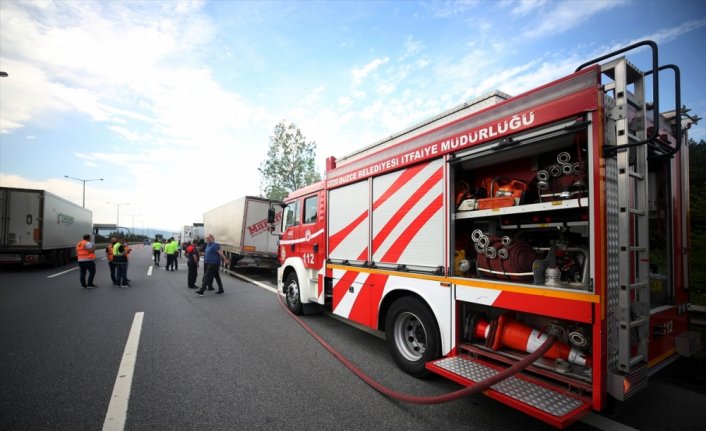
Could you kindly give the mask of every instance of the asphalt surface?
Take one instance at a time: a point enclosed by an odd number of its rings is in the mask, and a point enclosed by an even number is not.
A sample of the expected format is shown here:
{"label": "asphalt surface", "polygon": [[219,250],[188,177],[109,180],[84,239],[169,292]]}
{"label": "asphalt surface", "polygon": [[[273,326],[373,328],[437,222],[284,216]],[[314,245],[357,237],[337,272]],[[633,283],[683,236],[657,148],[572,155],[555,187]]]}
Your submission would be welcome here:
{"label": "asphalt surface", "polygon": [[[103,426],[125,345],[136,312],[144,312],[125,428],[129,430],[258,430],[262,429],[325,430],[546,430],[552,427],[481,395],[441,405],[422,406],[397,403],[375,392],[327,352],[286,313],[274,293],[236,277],[222,275],[226,294],[197,297],[186,285],[186,266],[183,258],[178,271],[165,271],[162,267],[152,267],[150,249],[137,247],[132,254],[128,274],[133,287],[116,288],[110,283],[106,261],[98,259],[97,289],[80,289],[76,264],[58,268],[30,268],[0,271],[0,430],[96,430]],[[703,429],[706,419],[706,386],[684,368],[696,365],[679,361],[650,383],[648,392],[615,410],[610,418],[595,415],[570,427],[574,430],[610,429],[675,430]],[[384,340],[324,315],[304,316],[304,320],[329,343],[370,376],[396,390],[415,395],[435,395],[459,389],[457,385],[441,378],[417,380],[401,372],[390,358]],[[244,274],[274,287],[274,273],[249,272]]]}

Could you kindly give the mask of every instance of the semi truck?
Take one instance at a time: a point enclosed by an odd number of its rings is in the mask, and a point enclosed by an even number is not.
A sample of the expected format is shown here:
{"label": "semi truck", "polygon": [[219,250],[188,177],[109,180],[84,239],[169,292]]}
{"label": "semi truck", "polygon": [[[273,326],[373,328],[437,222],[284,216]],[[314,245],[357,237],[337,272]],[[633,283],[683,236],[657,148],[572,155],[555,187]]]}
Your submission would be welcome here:
{"label": "semi truck", "polygon": [[180,236],[181,243],[190,243],[194,240],[196,240],[201,244],[204,240],[204,223],[193,223],[193,225],[185,225],[182,229]]}
{"label": "semi truck", "polygon": [[[699,349],[697,336],[689,330],[688,165],[687,129],[692,123],[681,109],[678,66],[659,64],[657,44],[646,40],[585,63],[573,73],[512,98],[497,92],[481,106],[466,103],[343,158],[328,157],[324,180],[291,193],[285,200],[277,277],[279,291],[289,310],[298,315],[322,308],[343,319],[385,333],[391,356],[401,369],[416,377],[437,373],[470,389],[501,373],[521,371],[483,391],[487,396],[562,429],[590,412],[630,398],[647,385],[651,374],[679,355],[692,355]],[[661,110],[659,77],[673,73],[675,109]],[[624,54],[644,47],[652,50],[652,60],[645,72],[629,61]],[[529,355],[543,353],[536,361]]]}
{"label": "semi truck", "polygon": [[271,230],[272,224],[268,222],[269,209],[273,207],[273,220],[279,221],[282,213],[281,202],[264,198],[245,196],[203,213],[205,235],[212,234],[230,261],[230,265],[224,269],[231,270],[240,267],[246,267],[268,269],[274,269],[278,267],[277,254],[277,246],[278,236]]}
{"label": "semi truck", "polygon": [[45,190],[0,187],[0,265],[48,264],[53,266],[64,265],[76,257],[75,247],[85,234],[92,234],[92,212]]}

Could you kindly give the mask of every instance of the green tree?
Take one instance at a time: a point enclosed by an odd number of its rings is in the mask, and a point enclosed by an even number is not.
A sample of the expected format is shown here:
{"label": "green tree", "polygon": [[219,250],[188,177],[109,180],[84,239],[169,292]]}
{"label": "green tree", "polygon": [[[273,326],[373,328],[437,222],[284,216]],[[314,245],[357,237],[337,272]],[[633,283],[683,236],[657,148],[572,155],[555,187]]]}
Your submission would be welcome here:
{"label": "green tree", "polygon": [[258,169],[261,177],[261,194],[270,199],[282,200],[291,192],[322,179],[315,167],[316,144],[312,141],[307,143],[299,128],[292,123],[286,125],[282,121],[275,126],[273,134],[270,138],[270,147],[266,158],[260,165]]}

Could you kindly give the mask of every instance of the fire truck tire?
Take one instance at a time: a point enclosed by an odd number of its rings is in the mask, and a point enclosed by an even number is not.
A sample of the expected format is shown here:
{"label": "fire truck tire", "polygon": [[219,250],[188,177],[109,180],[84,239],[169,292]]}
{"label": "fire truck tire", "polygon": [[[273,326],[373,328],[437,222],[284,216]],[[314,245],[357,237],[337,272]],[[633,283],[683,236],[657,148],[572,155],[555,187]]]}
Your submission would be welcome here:
{"label": "fire truck tire", "polygon": [[290,272],[286,278],[284,288],[284,292],[288,309],[294,313],[294,314],[301,315],[303,311],[303,306],[301,300],[300,288],[299,287],[297,275],[295,272]]}
{"label": "fire truck tire", "polygon": [[403,297],[394,302],[389,309],[386,318],[386,336],[389,349],[394,360],[400,369],[413,376],[420,378],[427,377],[430,373],[425,367],[426,363],[440,357],[440,339],[438,326],[432,313],[426,305],[418,299],[413,297]]}

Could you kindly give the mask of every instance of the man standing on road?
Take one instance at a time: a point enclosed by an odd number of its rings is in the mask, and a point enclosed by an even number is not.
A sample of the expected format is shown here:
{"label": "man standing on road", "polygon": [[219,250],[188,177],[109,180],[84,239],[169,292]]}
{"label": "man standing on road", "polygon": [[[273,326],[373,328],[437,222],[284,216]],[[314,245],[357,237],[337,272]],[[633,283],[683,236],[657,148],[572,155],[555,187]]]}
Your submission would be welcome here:
{"label": "man standing on road", "polygon": [[197,244],[197,240],[193,240],[191,245],[186,248],[186,253],[188,273],[187,282],[188,288],[193,289],[199,288],[195,285],[200,258],[200,254],[198,250]]}
{"label": "man standing on road", "polygon": [[125,265],[125,281],[128,286],[130,285],[131,281],[128,277],[129,261],[129,256],[132,250],[128,243],[128,241],[124,239],[126,238],[121,238],[121,243],[123,243],[123,246],[125,250],[125,256],[126,260]]}
{"label": "man standing on road", "polygon": [[152,243],[153,255],[153,259],[156,266],[159,266],[160,262],[160,258],[162,249],[162,245],[160,241],[158,239],[154,239],[156,240]]}
{"label": "man standing on road", "polygon": [[106,256],[108,260],[110,275],[113,285],[117,285],[116,272],[116,267],[113,261],[113,248],[118,238],[112,237],[109,244],[106,248]]}
{"label": "man standing on road", "polygon": [[208,234],[206,237],[206,246],[204,256],[205,269],[201,288],[195,292],[195,294],[202,297],[206,288],[213,290],[212,284],[215,277],[215,279],[220,289],[215,293],[220,294],[224,293],[223,286],[219,273],[221,262],[222,261],[228,265],[229,261],[223,253],[212,234]]}
{"label": "man standing on road", "polygon": [[174,240],[171,237],[167,243],[166,242],[165,248],[165,252],[167,256],[167,261],[166,265],[165,270],[174,270],[174,266],[176,262],[176,249]]}
{"label": "man standing on road", "polygon": [[[84,234],[82,240],[78,242],[76,246],[78,263],[80,270],[80,281],[82,288],[94,288],[98,286],[93,283],[96,271],[95,262],[95,252],[94,245],[90,240],[92,235],[88,234]],[[86,273],[88,270],[88,279],[86,282]]]}
{"label": "man standing on road", "polygon": [[117,241],[113,246],[113,262],[116,267],[116,282],[115,287],[128,287],[126,274],[127,258],[125,246],[120,242],[124,239],[120,238],[120,241]]}
{"label": "man standing on road", "polygon": [[176,239],[172,238],[172,243],[174,255],[173,260],[173,270],[177,270],[178,272],[178,259],[180,256],[181,248],[178,241]]}

